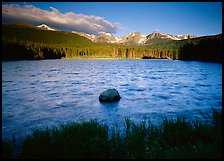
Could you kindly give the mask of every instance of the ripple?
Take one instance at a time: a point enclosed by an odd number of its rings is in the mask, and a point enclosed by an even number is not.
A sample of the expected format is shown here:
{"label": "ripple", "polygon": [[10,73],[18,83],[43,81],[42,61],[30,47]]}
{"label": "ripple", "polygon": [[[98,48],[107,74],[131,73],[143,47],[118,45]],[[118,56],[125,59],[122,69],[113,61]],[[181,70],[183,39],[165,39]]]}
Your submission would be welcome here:
{"label": "ripple", "polygon": [[145,88],[137,88],[136,91],[145,91]]}
{"label": "ripple", "polygon": [[12,92],[21,90],[18,88],[14,88],[10,90]]}
{"label": "ripple", "polygon": [[134,82],[138,80],[138,78],[132,78],[132,79],[130,80]]}
{"label": "ripple", "polygon": [[57,72],[61,70],[59,69],[52,69],[48,70],[48,72]]}
{"label": "ripple", "polygon": [[37,91],[36,90],[32,90],[31,93],[37,93]]}
{"label": "ripple", "polygon": [[165,100],[171,99],[170,98],[170,96],[160,95],[158,95],[158,98]]}
{"label": "ripple", "polygon": [[143,79],[147,79],[151,77],[149,76],[145,75],[147,76],[142,76]]}
{"label": "ripple", "polygon": [[56,110],[60,109],[61,105],[56,105],[58,106],[52,106],[52,108],[50,110],[51,112]]}
{"label": "ripple", "polygon": [[46,81],[42,81],[39,83],[47,84],[53,82],[48,80]]}
{"label": "ripple", "polygon": [[77,75],[81,73],[78,72],[67,72],[63,74],[74,75],[72,74]]}
{"label": "ripple", "polygon": [[50,93],[48,94],[54,96],[59,94],[60,93],[52,92],[54,93]]}
{"label": "ripple", "polygon": [[170,94],[173,94],[178,95],[182,93],[179,91],[174,91],[170,92]]}
{"label": "ripple", "polygon": [[41,75],[43,73],[36,73],[36,75]]}
{"label": "ripple", "polygon": [[212,86],[208,84],[203,84],[197,83],[196,86],[208,87]]}
{"label": "ripple", "polygon": [[125,84],[121,84],[120,86],[124,86],[125,87],[130,85],[126,83]]}
{"label": "ripple", "polygon": [[3,83],[10,83],[14,81],[8,80],[2,80]]}
{"label": "ripple", "polygon": [[155,71],[159,73],[165,73],[169,71],[167,71]]}
{"label": "ripple", "polygon": [[200,97],[198,97],[194,99],[201,101],[204,99]]}
{"label": "ripple", "polygon": [[75,82],[70,83],[72,84],[81,84],[81,82],[79,81],[75,81]]}
{"label": "ripple", "polygon": [[35,99],[32,99],[28,100],[28,102],[33,102],[34,100]]}
{"label": "ripple", "polygon": [[48,79],[49,78],[52,78],[56,76],[53,74],[47,74]]}
{"label": "ripple", "polygon": [[5,93],[7,93],[11,91],[10,89],[3,90]]}
{"label": "ripple", "polygon": [[156,77],[152,76],[148,78],[154,80],[161,79],[161,77]]}

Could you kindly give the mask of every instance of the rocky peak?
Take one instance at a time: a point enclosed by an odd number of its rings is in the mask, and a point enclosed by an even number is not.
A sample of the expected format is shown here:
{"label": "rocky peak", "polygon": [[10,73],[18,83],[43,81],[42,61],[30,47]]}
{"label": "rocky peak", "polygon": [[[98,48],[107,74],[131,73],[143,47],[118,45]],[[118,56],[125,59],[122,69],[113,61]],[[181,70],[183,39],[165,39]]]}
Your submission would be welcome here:
{"label": "rocky peak", "polygon": [[95,41],[98,42],[102,42],[115,43],[116,41],[115,37],[111,34],[110,33],[102,32],[101,31],[101,35],[97,37]]}
{"label": "rocky peak", "polygon": [[154,32],[150,34],[147,36],[147,40],[148,39],[161,38],[163,35],[158,32]]}
{"label": "rocky peak", "polygon": [[130,45],[143,44],[147,44],[147,42],[151,40],[156,38],[159,39],[179,40],[190,38],[194,38],[196,36],[186,35],[177,35],[173,36],[172,34],[165,34],[157,32],[154,32],[148,35],[143,35],[139,32],[132,32],[125,36],[117,37],[111,34],[112,33],[101,32],[99,36],[93,35],[88,34],[83,32],[77,32],[73,31],[73,33],[75,33],[85,37],[95,42],[99,42],[116,43]]}

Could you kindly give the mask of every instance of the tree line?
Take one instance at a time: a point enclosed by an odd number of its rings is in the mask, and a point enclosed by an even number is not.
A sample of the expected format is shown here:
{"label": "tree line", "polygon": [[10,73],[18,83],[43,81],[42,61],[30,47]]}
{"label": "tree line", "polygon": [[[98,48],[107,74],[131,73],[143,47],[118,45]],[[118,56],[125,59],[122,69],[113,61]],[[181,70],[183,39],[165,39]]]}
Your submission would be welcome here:
{"label": "tree line", "polygon": [[79,58],[103,58],[126,59],[178,59],[178,50],[156,49],[145,48],[141,47],[115,46],[106,46],[92,47],[94,46],[87,47],[67,46],[63,44],[50,44],[35,42],[11,40],[13,41],[2,42],[2,60],[39,60],[46,59]]}
{"label": "tree line", "polygon": [[179,49],[179,58],[183,60],[194,60],[205,61],[222,62],[222,35],[219,35],[212,38],[206,38],[202,39],[196,43],[191,42],[184,45]]}
{"label": "tree line", "polygon": [[66,56],[63,48],[59,47],[50,47],[44,44],[39,43],[19,42],[20,43],[13,41],[5,43],[3,41],[2,46],[2,52],[3,50],[2,56],[2,60],[32,60],[51,59],[60,59]]}
{"label": "tree line", "polygon": [[55,59],[68,58],[66,59],[75,58],[103,58],[126,59],[171,59],[188,60],[211,61],[218,62],[222,62],[222,42],[218,39],[211,40],[207,39],[206,40],[202,40],[197,43],[190,42],[185,44],[178,49],[149,48],[139,47],[130,47],[126,46],[120,47],[88,47],[66,46],[61,44],[57,44],[53,45],[41,43],[37,43],[25,41],[17,42],[18,41],[13,41],[2,43],[2,60],[32,60],[51,59]]}
{"label": "tree line", "polygon": [[221,62],[222,60],[222,35],[217,35],[177,41],[169,41],[154,45],[139,45],[141,46],[134,45],[130,46],[126,45],[105,43],[96,43],[89,40],[81,36],[74,34],[66,32],[58,31],[57,32],[44,30],[16,25],[2,25],[3,28],[2,33],[2,60],[38,60],[42,59],[83,58],[104,58],[127,59],[169,59],[192,60],[210,61]]}

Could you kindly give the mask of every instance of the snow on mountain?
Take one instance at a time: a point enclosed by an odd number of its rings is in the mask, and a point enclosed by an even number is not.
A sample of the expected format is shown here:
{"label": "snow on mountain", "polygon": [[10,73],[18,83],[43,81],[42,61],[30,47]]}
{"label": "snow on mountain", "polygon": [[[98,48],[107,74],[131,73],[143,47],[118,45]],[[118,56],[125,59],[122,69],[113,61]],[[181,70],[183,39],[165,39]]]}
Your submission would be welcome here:
{"label": "snow on mountain", "polygon": [[45,24],[40,24],[42,25],[39,25],[36,27],[47,30],[56,31],[56,30],[50,27]]}
{"label": "snow on mountain", "polygon": [[101,32],[100,36],[98,36],[95,40],[95,42],[103,42],[112,43],[116,43],[115,35],[114,37],[112,34],[104,32]]}
{"label": "snow on mountain", "polygon": [[147,38],[150,39],[158,38],[167,39],[176,40],[180,40],[187,39],[188,37],[189,36],[189,38],[195,38],[194,37],[196,36],[189,35],[176,35],[175,36],[170,34],[166,34],[155,32],[153,33],[148,35]]}
{"label": "snow on mountain", "polygon": [[136,44],[143,43],[145,40],[146,36],[142,36],[140,32],[134,32],[130,33],[127,35],[119,38],[123,39],[120,41],[120,43],[125,44]]}
{"label": "snow on mountain", "polygon": [[[111,34],[112,33],[101,32],[99,36],[82,32],[71,31],[73,32],[71,33],[79,34],[77,35],[83,36],[88,39],[95,42],[105,42],[110,43],[129,44],[147,44],[147,41],[153,39],[157,38],[158,39],[164,39],[177,40],[181,40],[190,38],[194,38],[197,36],[187,35],[177,35],[165,34],[157,32],[154,32],[148,35],[143,35],[139,32],[133,32],[128,34],[124,36],[117,37]],[[58,31],[57,30],[45,24],[40,24],[42,25],[38,25],[37,27],[42,29],[54,31]]]}
{"label": "snow on mountain", "polygon": [[166,34],[155,32],[152,33],[148,35],[143,35],[139,32],[134,32],[130,33],[125,36],[123,36],[117,37],[111,34],[112,33],[101,32],[99,36],[93,35],[88,34],[83,32],[78,32],[72,31],[72,33],[75,33],[81,36],[83,36],[91,40],[91,41],[98,42],[116,43],[123,44],[146,44],[148,40],[157,38],[162,39],[179,40],[187,39],[189,36],[189,38],[193,38],[196,36],[186,35],[176,35]]}
{"label": "snow on mountain", "polygon": [[141,39],[139,40],[138,44],[144,44],[145,43],[147,39],[147,35],[141,35]]}
{"label": "snow on mountain", "polygon": [[116,43],[120,43],[122,40],[123,39],[119,37],[115,37],[115,41]]}
{"label": "snow on mountain", "polygon": [[72,33],[74,33],[84,37],[92,41],[95,41],[97,37],[96,35],[91,34],[91,35],[87,33],[81,32],[72,31]]}
{"label": "snow on mountain", "polygon": [[175,40],[181,40],[181,39],[175,36],[168,34],[160,34],[164,36],[160,37],[162,38]]}

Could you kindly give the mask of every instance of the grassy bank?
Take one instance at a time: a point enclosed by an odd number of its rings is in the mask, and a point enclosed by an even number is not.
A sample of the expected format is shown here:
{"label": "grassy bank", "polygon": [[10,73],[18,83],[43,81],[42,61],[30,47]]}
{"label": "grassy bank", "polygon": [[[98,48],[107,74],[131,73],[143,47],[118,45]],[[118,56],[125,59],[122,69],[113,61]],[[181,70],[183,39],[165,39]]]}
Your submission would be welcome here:
{"label": "grassy bank", "polygon": [[[98,123],[97,121],[93,120],[81,123],[72,123],[49,129],[50,128],[41,129],[33,131],[33,133],[25,138],[22,144],[22,151],[18,158],[112,158],[147,158],[151,159],[158,158],[218,158],[222,158],[222,112],[218,112],[213,109],[212,117],[210,121],[204,122],[198,121],[188,122],[183,118],[178,117],[176,120],[170,120],[164,119],[161,125],[157,126],[143,122],[140,124],[136,124],[128,118],[125,119],[126,132],[124,136],[121,136],[119,128],[113,127],[111,136],[109,136],[109,129],[107,125]],[[8,140],[4,140],[2,146],[3,158],[12,158],[12,141]]]}

